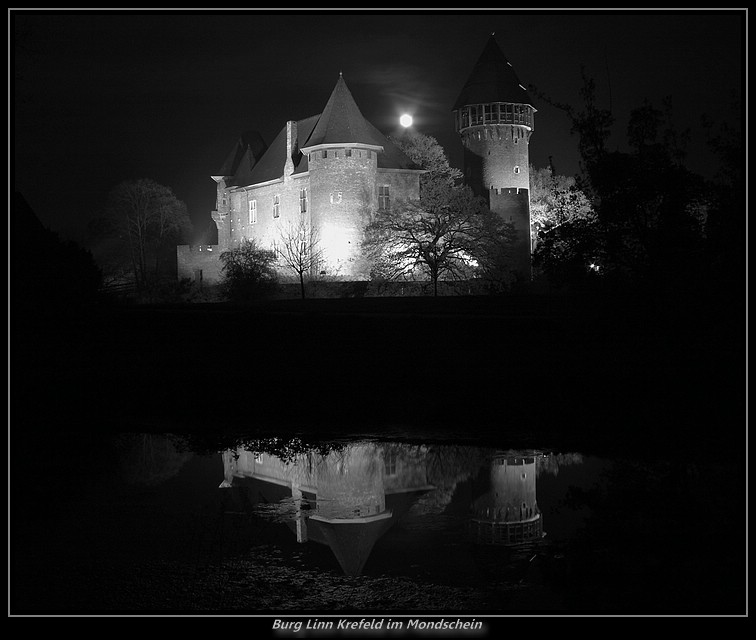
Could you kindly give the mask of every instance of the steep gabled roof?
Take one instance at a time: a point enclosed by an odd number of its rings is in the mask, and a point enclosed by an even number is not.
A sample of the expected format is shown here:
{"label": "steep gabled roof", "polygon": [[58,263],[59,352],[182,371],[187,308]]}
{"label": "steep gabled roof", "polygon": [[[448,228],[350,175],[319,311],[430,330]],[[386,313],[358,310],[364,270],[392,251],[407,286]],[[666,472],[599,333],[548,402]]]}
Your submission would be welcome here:
{"label": "steep gabled roof", "polygon": [[521,84],[512,66],[502,52],[492,34],[484,48],[467,81],[452,109],[454,111],[466,105],[497,102],[528,104],[534,108],[534,104],[527,91]]}
{"label": "steep gabled roof", "polygon": [[234,176],[240,170],[249,172],[256,163],[265,152],[267,147],[262,137],[258,131],[250,130],[243,133],[234,146],[220,169],[216,175],[223,176]]}
{"label": "steep gabled roof", "polygon": [[[378,154],[378,168],[419,170],[418,166],[363,116],[356,104],[341,75],[322,113],[297,122],[297,149],[324,144],[363,144],[382,147],[384,151]],[[260,156],[255,154],[251,145],[244,146],[243,137],[232,151],[223,166],[224,170],[232,168],[233,172],[220,174],[233,176],[227,186],[246,186],[262,183],[283,177],[286,160],[286,125]],[[297,152],[293,158],[295,175],[309,170],[307,155]]]}
{"label": "steep gabled roof", "polygon": [[[229,186],[244,186],[256,184],[283,177],[287,154],[286,141],[286,125],[279,132],[271,144],[249,173],[240,173],[235,175]],[[297,136],[298,148],[302,147],[304,141],[311,133],[319,116],[312,116],[303,120],[297,121]],[[295,167],[294,174],[308,171],[307,157],[298,151],[293,159]]]}

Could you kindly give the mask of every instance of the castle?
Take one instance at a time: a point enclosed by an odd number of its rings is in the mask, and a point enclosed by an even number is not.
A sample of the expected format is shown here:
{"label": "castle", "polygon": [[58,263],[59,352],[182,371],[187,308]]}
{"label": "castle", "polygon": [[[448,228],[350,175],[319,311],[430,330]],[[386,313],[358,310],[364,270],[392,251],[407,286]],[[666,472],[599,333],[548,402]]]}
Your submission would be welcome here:
{"label": "castle", "polygon": [[[322,113],[300,121],[288,121],[268,148],[256,130],[242,135],[213,179],[216,183],[216,210],[211,213],[218,230],[218,245],[182,245],[177,247],[178,277],[209,283],[221,280],[220,254],[247,239],[254,239],[260,248],[274,248],[286,229],[302,221],[317,234],[322,257],[314,275],[329,276],[350,280],[367,280],[370,266],[361,254],[362,233],[372,215],[379,215],[398,199],[418,199],[421,169],[362,115],[341,74]],[[518,234],[517,270],[530,277],[529,146],[535,108],[492,34],[453,108],[455,126],[464,147],[464,182],[488,201],[490,209],[514,224]]]}

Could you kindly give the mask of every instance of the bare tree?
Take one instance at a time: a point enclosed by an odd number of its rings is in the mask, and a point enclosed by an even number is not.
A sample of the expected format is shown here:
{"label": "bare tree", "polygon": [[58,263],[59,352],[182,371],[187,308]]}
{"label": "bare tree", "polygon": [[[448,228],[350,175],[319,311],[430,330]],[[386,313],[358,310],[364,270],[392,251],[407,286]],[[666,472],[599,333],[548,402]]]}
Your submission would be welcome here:
{"label": "bare tree", "polygon": [[317,269],[323,258],[323,251],[320,245],[320,238],[318,230],[312,227],[305,213],[301,214],[296,221],[291,221],[280,229],[279,236],[275,244],[275,250],[284,266],[294,272],[298,277],[300,283],[301,297],[305,299],[305,276],[309,276],[313,270]]}
{"label": "bare tree", "polygon": [[399,202],[389,210],[379,212],[368,226],[363,245],[373,263],[372,276],[388,279],[431,279],[435,297],[438,292],[438,279],[463,280],[476,277],[485,269],[490,269],[495,248],[503,243],[511,242],[511,233],[507,234],[508,226],[486,207],[483,200],[475,196],[468,187],[459,188],[439,182],[426,185],[423,199]]}
{"label": "bare tree", "polygon": [[185,203],[177,199],[170,188],[159,184],[150,178],[121,182],[109,194],[105,212],[100,225],[100,233],[112,239],[125,250],[137,287],[143,289],[151,278],[158,276],[160,271],[160,254],[168,247],[172,247],[186,236],[191,226]]}

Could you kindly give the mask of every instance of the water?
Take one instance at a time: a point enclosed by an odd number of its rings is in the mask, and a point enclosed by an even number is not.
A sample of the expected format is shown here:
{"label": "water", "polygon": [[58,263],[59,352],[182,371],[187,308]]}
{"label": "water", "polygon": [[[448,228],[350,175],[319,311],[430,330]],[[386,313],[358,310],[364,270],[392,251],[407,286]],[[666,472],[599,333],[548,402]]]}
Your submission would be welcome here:
{"label": "water", "polygon": [[193,614],[221,615],[454,613],[460,615],[737,615],[745,612],[745,510],[743,476],[735,457],[719,451],[696,457],[603,457],[577,452],[431,440],[415,441],[367,438],[311,443],[292,438],[238,439],[243,445],[208,450],[199,440],[152,434],[129,434],[96,437],[52,437],[15,451],[11,504],[11,613],[24,615]]}

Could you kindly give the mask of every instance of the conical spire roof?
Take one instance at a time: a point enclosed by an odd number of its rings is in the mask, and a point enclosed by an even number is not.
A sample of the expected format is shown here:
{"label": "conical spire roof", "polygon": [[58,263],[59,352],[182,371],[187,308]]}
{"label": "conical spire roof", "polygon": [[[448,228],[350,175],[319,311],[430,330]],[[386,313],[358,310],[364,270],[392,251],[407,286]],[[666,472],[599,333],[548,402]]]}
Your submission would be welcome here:
{"label": "conical spire roof", "polygon": [[394,518],[385,518],[375,519],[364,522],[343,522],[337,523],[317,520],[310,518],[308,522],[308,535],[311,540],[325,544],[330,547],[339,564],[346,575],[355,576],[360,575],[365,564],[375,544],[394,524]]}
{"label": "conical spire roof", "polygon": [[501,50],[492,34],[484,48],[482,53],[474,67],[452,110],[457,110],[466,105],[500,102],[527,104],[535,108],[534,104],[525,88],[520,82],[513,68]]}
{"label": "conical spire roof", "polygon": [[359,109],[341,74],[338,81],[317,123],[304,147],[311,147],[322,144],[360,143],[365,144],[381,144],[374,140],[375,136]]}

